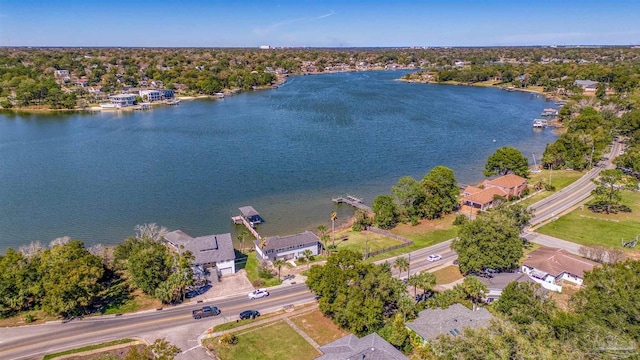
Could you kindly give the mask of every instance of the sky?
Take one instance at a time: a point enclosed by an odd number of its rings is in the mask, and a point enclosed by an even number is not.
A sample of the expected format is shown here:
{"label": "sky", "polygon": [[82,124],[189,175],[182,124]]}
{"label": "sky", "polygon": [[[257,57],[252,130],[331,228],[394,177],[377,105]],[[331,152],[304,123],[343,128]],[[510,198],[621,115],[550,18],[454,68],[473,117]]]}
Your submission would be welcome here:
{"label": "sky", "polygon": [[95,1],[91,0],[0,0],[0,46],[145,47],[255,47],[266,45],[277,47],[364,47],[582,45],[640,45],[640,0],[597,1],[585,0],[442,0],[438,1],[416,0],[326,0],[293,0],[289,1],[255,0],[240,1],[230,0],[156,0],[152,1],[128,0]]}

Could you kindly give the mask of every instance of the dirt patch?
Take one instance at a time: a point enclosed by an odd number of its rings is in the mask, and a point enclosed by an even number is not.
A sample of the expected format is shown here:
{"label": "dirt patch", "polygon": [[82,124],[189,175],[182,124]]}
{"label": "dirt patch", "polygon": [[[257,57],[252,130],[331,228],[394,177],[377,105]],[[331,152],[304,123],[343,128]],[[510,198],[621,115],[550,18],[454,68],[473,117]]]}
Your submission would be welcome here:
{"label": "dirt patch", "polygon": [[294,323],[303,331],[321,346],[347,335],[348,332],[340,328],[329,318],[323,315],[319,310],[315,310],[306,314],[291,318],[291,321]]}
{"label": "dirt patch", "polygon": [[569,302],[571,298],[580,288],[580,286],[570,283],[564,282],[562,286],[562,293],[559,293],[551,291],[549,292],[550,298],[554,300],[560,309],[565,311],[569,311]]}
{"label": "dirt patch", "polygon": [[436,271],[433,273],[436,278],[436,284],[441,285],[452,283],[463,278],[463,276],[460,271],[458,266],[452,265]]}
{"label": "dirt patch", "polygon": [[[124,359],[127,355],[130,350],[135,347],[139,353],[143,352],[145,348],[145,345],[135,345],[106,351],[101,351],[93,353],[89,354],[81,355],[75,355],[68,357],[64,357],[64,360],[80,360],[107,359],[115,358],[120,359]],[[62,360],[62,357],[58,358]]]}
{"label": "dirt patch", "polygon": [[443,217],[439,219],[431,220],[421,220],[419,224],[414,226],[410,224],[400,224],[395,228],[394,228],[392,232],[403,236],[407,236],[421,234],[436,230],[443,230],[451,228],[453,221],[455,220],[456,214],[448,214]]}

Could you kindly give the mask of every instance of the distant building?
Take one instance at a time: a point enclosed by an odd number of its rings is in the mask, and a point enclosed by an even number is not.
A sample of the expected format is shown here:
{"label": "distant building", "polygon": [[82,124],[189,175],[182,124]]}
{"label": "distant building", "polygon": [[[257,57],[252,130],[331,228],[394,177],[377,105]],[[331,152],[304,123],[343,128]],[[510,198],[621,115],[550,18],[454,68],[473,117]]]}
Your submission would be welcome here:
{"label": "distant building", "polygon": [[262,45],[258,48],[261,49],[271,49],[271,46],[267,45]]}
{"label": "distant building", "polygon": [[470,310],[457,302],[445,309],[427,309],[419,312],[418,318],[413,321],[406,324],[406,326],[420,337],[423,343],[429,342],[442,335],[459,336],[464,328],[480,328],[488,326],[493,316],[485,308],[480,308],[475,311]]}
{"label": "distant building", "polygon": [[144,99],[151,102],[158,101],[162,100],[164,97],[162,92],[158,90],[140,90],[139,95]]}
{"label": "distant building", "polygon": [[210,235],[194,238],[180,230],[176,230],[165,234],[164,238],[170,248],[179,253],[190,251],[195,257],[192,265],[198,265],[204,268],[216,268],[221,275],[231,274],[235,273],[235,253],[232,239],[230,233]]}
{"label": "distant building", "polygon": [[574,83],[575,86],[582,88],[583,92],[595,92],[597,89],[598,83],[597,81],[585,80],[575,80]]}
{"label": "distant building", "polygon": [[320,347],[319,350],[324,354],[316,358],[316,360],[346,360],[350,359],[357,360],[366,359],[377,360],[408,360],[408,358],[392,345],[385,340],[376,333],[373,333],[358,339],[353,333]]}
{"label": "distant building", "polygon": [[258,259],[267,260],[283,259],[288,260],[295,259],[302,256],[303,251],[310,250],[313,256],[320,254],[319,253],[321,245],[319,238],[313,233],[307,230],[303,233],[281,237],[279,236],[269,237],[264,240],[264,246],[260,248],[261,240],[255,240],[255,247]]}
{"label": "distant building", "polygon": [[161,91],[164,99],[173,99],[175,94],[173,89],[161,89],[158,91]]}
{"label": "distant building", "polygon": [[132,94],[119,94],[117,95],[113,95],[109,96],[110,102],[117,107],[124,107],[131,106],[135,105],[136,101],[136,95]]}

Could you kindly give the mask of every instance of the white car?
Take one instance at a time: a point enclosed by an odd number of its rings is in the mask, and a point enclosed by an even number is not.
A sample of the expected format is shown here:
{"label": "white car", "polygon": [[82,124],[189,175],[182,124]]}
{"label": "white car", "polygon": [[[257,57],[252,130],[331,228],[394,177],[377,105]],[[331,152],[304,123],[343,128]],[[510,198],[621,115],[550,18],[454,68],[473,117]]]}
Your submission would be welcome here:
{"label": "white car", "polygon": [[441,259],[442,258],[441,255],[437,254],[431,254],[433,255],[429,255],[427,260],[431,262],[433,262]]}
{"label": "white car", "polygon": [[261,289],[257,289],[247,294],[250,300],[261,298],[264,297],[269,296],[269,292],[266,289],[262,288]]}

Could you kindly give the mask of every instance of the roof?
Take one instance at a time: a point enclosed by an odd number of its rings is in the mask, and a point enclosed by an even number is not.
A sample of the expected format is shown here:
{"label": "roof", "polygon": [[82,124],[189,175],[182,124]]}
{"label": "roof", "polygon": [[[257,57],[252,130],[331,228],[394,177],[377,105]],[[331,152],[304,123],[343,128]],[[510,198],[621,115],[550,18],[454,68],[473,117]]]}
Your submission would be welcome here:
{"label": "roof", "polygon": [[480,281],[487,286],[490,291],[493,290],[502,291],[509,283],[514,282],[528,282],[532,281],[527,274],[520,272],[515,273],[501,273],[493,274],[492,278],[482,277],[475,277]]}
{"label": "roof", "polygon": [[259,213],[251,206],[246,206],[238,208],[244,217],[249,217],[257,215],[259,215]]}
{"label": "roof", "polygon": [[478,193],[484,190],[482,189],[477,187],[471,186],[467,186],[463,191],[463,193],[473,194]]}
{"label": "roof", "polygon": [[584,272],[589,271],[600,264],[595,262],[572,254],[560,248],[542,247],[528,254],[528,258],[523,263],[525,266],[536,269],[556,277],[565,272],[583,278]]}
{"label": "roof", "polygon": [[352,334],[346,336],[320,347],[319,350],[323,352],[323,355],[317,358],[319,360],[345,360],[350,359],[357,360],[361,359],[372,360],[405,360],[409,359],[397,349],[386,341],[375,332],[364,337],[360,338]]}
{"label": "roof", "polygon": [[463,200],[468,200],[476,203],[483,204],[491,203],[494,199],[495,195],[504,196],[508,195],[504,191],[499,188],[495,187],[491,187],[482,190],[479,192],[473,193],[469,195],[463,197]]}
{"label": "roof", "polygon": [[585,80],[575,80],[574,83],[574,85],[584,87],[590,87],[597,86],[598,82],[597,81]]}
{"label": "roof", "polygon": [[491,180],[485,181],[485,184],[507,188],[514,188],[521,185],[526,184],[527,180],[524,178],[514,174],[508,174]]}
{"label": "roof", "polygon": [[[278,236],[268,237],[265,241],[265,246],[261,249],[264,251],[275,250],[303,245],[312,244],[316,244],[320,241],[318,237],[313,233],[309,231],[305,231],[304,233],[301,233],[282,237]],[[260,240],[256,240],[256,244],[260,244]]]}
{"label": "roof", "polygon": [[180,230],[177,230],[164,235],[164,239],[173,245],[180,254],[186,251],[191,251],[194,257],[193,265],[230,261],[235,259],[235,253],[232,240],[230,233],[211,235],[193,238]]}
{"label": "roof", "polygon": [[476,311],[472,311],[460,304],[456,303],[445,309],[427,309],[419,312],[418,318],[413,321],[405,325],[426,340],[432,339],[444,334],[457,334],[461,332],[463,328],[475,328],[488,326],[490,320],[493,316],[484,308],[480,308]]}

